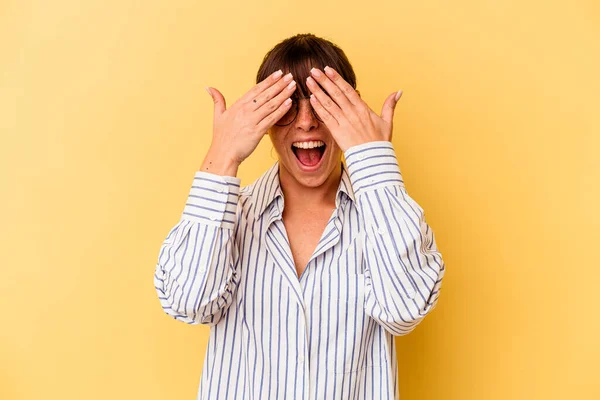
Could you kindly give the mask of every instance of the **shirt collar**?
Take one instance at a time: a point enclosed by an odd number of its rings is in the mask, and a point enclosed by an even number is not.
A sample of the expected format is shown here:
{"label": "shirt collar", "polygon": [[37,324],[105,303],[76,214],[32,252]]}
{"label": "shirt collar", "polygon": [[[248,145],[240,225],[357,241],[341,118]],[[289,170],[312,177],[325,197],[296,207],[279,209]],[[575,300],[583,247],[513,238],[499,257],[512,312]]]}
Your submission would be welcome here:
{"label": "shirt collar", "polygon": [[[257,210],[254,214],[256,220],[259,218],[273,201],[278,197],[283,197],[283,193],[280,185],[279,174],[279,161],[277,161],[264,173],[258,178],[253,187],[251,198],[252,198]],[[339,185],[336,194],[336,206],[339,206],[341,192],[354,202],[355,200],[350,178],[345,164],[340,160],[342,167],[342,173]]]}

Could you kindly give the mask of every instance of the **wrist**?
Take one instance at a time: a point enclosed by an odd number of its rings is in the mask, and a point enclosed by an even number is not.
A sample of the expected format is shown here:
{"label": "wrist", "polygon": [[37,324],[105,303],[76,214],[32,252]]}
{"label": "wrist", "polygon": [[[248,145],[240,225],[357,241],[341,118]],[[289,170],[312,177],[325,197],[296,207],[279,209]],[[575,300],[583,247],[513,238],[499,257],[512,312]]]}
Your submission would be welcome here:
{"label": "wrist", "polygon": [[211,147],[207,153],[203,162],[199,170],[205,172],[214,173],[214,174],[230,176],[236,176],[240,163],[224,151],[218,148]]}

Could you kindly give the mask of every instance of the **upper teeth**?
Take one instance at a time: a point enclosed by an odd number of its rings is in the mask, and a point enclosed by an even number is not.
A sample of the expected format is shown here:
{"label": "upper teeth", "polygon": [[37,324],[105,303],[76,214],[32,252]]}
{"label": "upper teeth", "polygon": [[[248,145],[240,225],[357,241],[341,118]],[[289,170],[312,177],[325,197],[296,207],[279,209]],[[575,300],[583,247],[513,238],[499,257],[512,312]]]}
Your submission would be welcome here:
{"label": "upper teeth", "polygon": [[320,147],[325,145],[324,142],[320,141],[309,141],[307,142],[294,142],[293,145],[295,147],[307,149],[307,148],[311,148]]}

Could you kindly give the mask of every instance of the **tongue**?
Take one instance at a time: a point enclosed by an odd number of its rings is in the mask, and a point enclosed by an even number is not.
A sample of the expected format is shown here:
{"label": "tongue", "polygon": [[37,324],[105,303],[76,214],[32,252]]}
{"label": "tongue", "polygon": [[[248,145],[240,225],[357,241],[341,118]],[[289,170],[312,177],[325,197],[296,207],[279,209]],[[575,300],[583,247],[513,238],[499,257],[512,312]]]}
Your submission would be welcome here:
{"label": "tongue", "polygon": [[297,157],[301,163],[307,166],[312,166],[316,165],[319,161],[321,157],[321,152],[317,148],[307,149],[297,148],[296,153]]}

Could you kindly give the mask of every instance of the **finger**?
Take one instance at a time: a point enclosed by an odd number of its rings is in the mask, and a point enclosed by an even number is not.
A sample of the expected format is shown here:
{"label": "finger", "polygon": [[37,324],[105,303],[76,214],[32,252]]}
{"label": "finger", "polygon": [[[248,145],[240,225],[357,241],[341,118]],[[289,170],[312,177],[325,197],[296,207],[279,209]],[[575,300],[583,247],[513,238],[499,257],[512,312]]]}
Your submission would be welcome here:
{"label": "finger", "polygon": [[268,115],[257,124],[258,131],[262,133],[270,128],[287,113],[290,108],[292,103],[291,99],[288,98],[273,112]]}
{"label": "finger", "polygon": [[[312,76],[325,90],[328,95],[332,99],[336,102],[343,112],[349,112],[352,105],[354,105],[350,101],[347,96],[339,86],[330,79],[327,75],[317,68],[313,67],[310,72],[311,72]],[[333,79],[344,81],[339,75]]]}
{"label": "finger", "polygon": [[319,101],[320,106],[326,110],[327,110],[329,115],[336,119],[337,122],[339,123],[346,118],[343,112],[339,106],[321,89],[313,78],[309,76],[307,79],[307,85],[309,89]]}
{"label": "finger", "polygon": [[266,78],[262,81],[257,84],[238,100],[242,103],[246,103],[253,100],[265,90],[280,80],[283,75],[283,71],[279,70],[273,73]]}
{"label": "finger", "polygon": [[278,109],[283,102],[292,95],[295,90],[297,86],[295,81],[291,80],[288,85],[283,88],[278,94],[266,102],[259,108],[254,112],[254,121],[260,121]]}
{"label": "finger", "polygon": [[222,114],[226,109],[226,102],[224,96],[215,88],[207,88],[207,89],[213,100],[214,106],[214,117],[215,117]]}
{"label": "finger", "polygon": [[319,116],[330,130],[340,125],[339,123],[319,101],[315,95],[311,93],[310,100],[311,104]]}
{"label": "finger", "polygon": [[[291,73],[288,73],[281,79],[258,95],[258,96],[248,103],[253,111],[258,109],[282,92],[285,92],[286,88],[289,88],[293,81]],[[284,97],[281,101],[285,100]]]}
{"label": "finger", "polygon": [[[402,91],[398,91],[391,94],[386,100],[383,105],[382,109],[381,118],[388,123],[392,123],[394,114],[395,108],[402,93]],[[397,93],[399,95],[397,101],[396,98]]]}
{"label": "finger", "polygon": [[359,105],[362,101],[362,100],[356,90],[346,81],[343,78],[339,73],[332,68],[327,65],[324,69],[325,73],[334,84],[335,84],[353,105]]}

